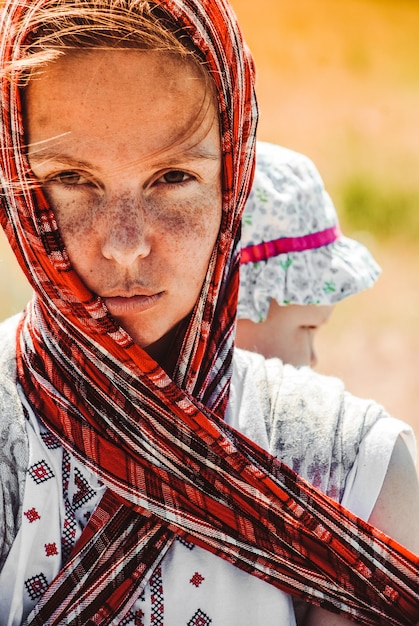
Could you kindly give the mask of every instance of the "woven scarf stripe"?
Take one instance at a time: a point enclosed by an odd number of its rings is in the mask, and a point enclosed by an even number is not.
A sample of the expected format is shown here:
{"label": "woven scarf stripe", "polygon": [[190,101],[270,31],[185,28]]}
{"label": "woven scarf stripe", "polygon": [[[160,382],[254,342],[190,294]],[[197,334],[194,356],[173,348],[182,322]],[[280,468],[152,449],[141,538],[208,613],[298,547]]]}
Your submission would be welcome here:
{"label": "woven scarf stripe", "polygon": [[[166,423],[157,414],[154,427],[162,432],[146,432],[145,439],[150,448],[143,450],[144,459],[158,449],[161,456],[150,458],[160,475],[139,478],[140,468],[135,466],[137,474],[131,483],[146,484],[147,496],[136,501],[138,505],[143,504],[168,523],[190,532],[199,543],[219,555],[238,562],[241,567],[258,575],[285,590],[313,596],[325,605],[340,606],[345,602],[347,614],[358,616],[357,603],[363,603],[364,623],[378,623],[378,616],[382,617],[384,623],[400,623],[398,619],[390,622],[387,613],[391,595],[398,596],[400,616],[409,614],[409,591],[417,577],[417,560],[412,562],[384,546],[379,550],[380,534],[373,535],[368,542],[361,542],[359,520],[348,529],[348,521],[336,514],[338,506],[295,477],[276,461],[269,467],[271,476],[276,475],[278,488],[263,472],[267,454],[255,447],[220,421],[220,449],[212,448],[212,462],[202,443],[205,432],[194,440],[188,431],[176,458],[173,449],[161,448],[161,442],[172,438],[173,425],[169,417]],[[196,451],[194,463],[188,475],[183,462],[185,448]],[[109,463],[119,451],[108,446],[100,461],[112,471]],[[82,435],[87,451],[92,454],[90,442],[95,445],[98,433],[91,435],[85,427]],[[115,477],[112,486],[121,496],[132,499],[132,493],[125,493]],[[208,514],[203,520],[201,510],[217,513],[214,519]],[[230,440],[221,441],[222,429],[230,435]],[[355,602],[350,596],[357,596],[357,587],[363,594]],[[291,499],[288,493],[301,494]],[[262,487],[266,484],[269,488],[263,494]],[[243,456],[237,453],[241,443]],[[334,577],[340,579],[339,585],[333,582]],[[321,584],[320,592],[315,587],[316,583]],[[253,467],[246,461],[253,458]],[[199,456],[200,448],[206,455]],[[388,587],[387,596],[382,590]],[[83,462],[90,464],[87,456]]]}
{"label": "woven scarf stripe", "polygon": [[[245,145],[254,135],[257,114],[253,83],[249,74],[253,74],[253,66],[250,56],[245,54],[243,41],[230,6],[227,2],[201,2],[191,1],[179,2],[178,1],[161,2],[189,31],[198,49],[206,53],[206,57],[211,59],[211,72],[218,94],[222,133],[224,174],[223,178],[224,202],[227,210],[223,212],[219,243],[221,255],[232,247],[229,232],[236,243],[235,248],[226,256],[224,266],[219,265],[220,273],[214,274],[209,293],[215,305],[222,303],[222,307],[213,318],[228,319],[224,332],[217,336],[218,347],[211,353],[203,342],[197,342],[197,329],[190,326],[185,337],[184,348],[193,343],[196,348],[194,352],[184,349],[179,360],[177,382],[188,381],[183,387],[190,390],[195,398],[223,414],[226,406],[223,400],[228,392],[225,374],[230,371],[233,324],[235,317],[235,305],[229,310],[227,303],[235,303],[234,295],[231,291],[238,282],[238,239],[241,214],[253,174],[253,154],[254,144]],[[207,324],[210,317],[206,315],[199,332],[212,328]],[[209,366],[204,370],[198,365],[206,358]],[[227,284],[230,291],[223,292]],[[241,98],[235,97],[241,91]]]}
{"label": "woven scarf stripe", "polygon": [[[101,476],[105,483],[132,506],[152,510],[156,535],[144,537],[145,530],[140,528],[132,551],[129,537],[124,548],[124,572],[134,572],[122,589],[140,589],[174,536],[168,530],[189,535],[206,548],[286,590],[297,592],[356,616],[365,614],[364,623],[372,623],[367,605],[376,602],[369,593],[362,594],[368,569],[375,595],[380,594],[382,574],[389,589],[397,589],[390,605],[385,602],[376,609],[376,615],[396,614],[382,623],[414,623],[410,617],[417,608],[417,596],[403,589],[411,587],[418,561],[384,540],[384,550],[371,530],[353,523],[313,489],[291,478],[284,468],[276,467],[271,458],[228,428],[168,379],[152,360],[139,353],[126,336],[106,318],[102,305],[91,297],[70,270],[63,250],[56,276],[41,253],[42,268],[37,272],[42,297],[31,308],[22,335],[20,375],[27,394],[65,446]],[[223,357],[231,357],[231,319],[234,314],[236,251],[228,233],[235,229],[232,207],[240,193],[231,177],[243,182],[251,175],[242,171],[251,152],[245,142],[234,159],[227,145],[239,145],[240,131],[251,123],[230,118],[232,109],[250,114],[251,87],[224,81],[231,93],[220,102],[225,159],[226,203],[218,255],[214,255],[212,279],[206,283],[208,298],[199,303],[203,342],[195,342],[193,322],[185,340],[186,349],[184,385],[202,386],[201,398],[207,398],[205,386],[213,386],[211,407],[224,408],[229,376],[223,375]],[[50,623],[51,611],[74,616],[75,623],[82,623],[107,597],[107,615],[122,614],[124,595],[114,587],[119,567],[115,562],[114,545],[99,551],[99,537],[117,520],[121,534],[128,518],[118,515],[120,504],[115,505],[115,520],[107,522],[100,506],[98,513],[99,522],[87,554],[83,545],[40,604],[36,623]],[[68,585],[67,576],[78,578],[80,570],[86,570],[84,593],[86,600],[93,589],[100,602],[86,606],[67,604],[58,590]],[[364,541],[368,549],[361,550],[367,563],[360,578],[345,566],[348,553],[356,556]],[[217,54],[233,71],[240,62],[226,57],[225,24],[220,21]],[[204,3],[174,3],[187,25],[189,13],[205,17]],[[200,20],[193,28],[201,35],[214,30],[216,15],[225,17],[225,4],[210,2],[206,9],[221,8],[204,29]],[[35,203],[49,228],[54,218],[39,192],[34,191]],[[20,231],[23,250],[28,248],[29,268],[36,228]],[[65,361],[70,357],[79,374],[73,390],[69,386]],[[38,396],[30,396],[30,376],[35,376],[43,393],[42,404],[36,404]],[[58,234],[43,238],[55,255],[60,242]],[[334,538],[325,554],[323,517]],[[214,305],[221,315],[221,330],[211,331]],[[80,306],[71,305],[65,298],[65,288],[79,296]],[[18,203],[14,218],[25,215],[28,197]],[[193,366],[203,358],[211,365],[205,370]],[[221,62],[211,64],[222,82]],[[288,559],[295,560],[297,573],[289,572]],[[98,572],[112,572],[105,583]],[[55,424],[47,419],[58,412],[60,418]],[[56,281],[63,288],[58,295],[52,285]],[[388,555],[397,573],[388,571]],[[97,614],[98,623],[106,623],[107,617]],[[336,565],[336,573],[331,571],[330,557]],[[86,328],[95,338],[95,342],[85,335]],[[305,567],[305,560],[318,564]],[[117,459],[113,465],[105,461],[110,458]],[[341,544],[334,535],[344,535]],[[20,178],[25,174],[24,158]],[[352,568],[358,567],[353,555]],[[312,513],[305,500],[311,501]],[[156,456],[156,447],[163,453]]]}

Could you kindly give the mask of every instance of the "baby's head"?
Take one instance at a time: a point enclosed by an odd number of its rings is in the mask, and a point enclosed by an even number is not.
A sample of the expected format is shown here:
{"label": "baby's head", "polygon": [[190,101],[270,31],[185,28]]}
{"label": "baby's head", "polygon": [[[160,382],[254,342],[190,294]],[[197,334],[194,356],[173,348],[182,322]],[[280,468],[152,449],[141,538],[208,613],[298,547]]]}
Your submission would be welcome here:
{"label": "baby's head", "polygon": [[236,344],[242,348],[259,352],[268,357],[277,357],[294,365],[316,365],[313,340],[316,330],[327,321],[335,304],[346,298],[373,286],[380,273],[380,269],[367,249],[358,242],[341,234],[335,208],[314,165],[307,157],[279,146],[259,142],[257,148],[257,164],[254,182],[242,219],[242,236],[241,267]]}

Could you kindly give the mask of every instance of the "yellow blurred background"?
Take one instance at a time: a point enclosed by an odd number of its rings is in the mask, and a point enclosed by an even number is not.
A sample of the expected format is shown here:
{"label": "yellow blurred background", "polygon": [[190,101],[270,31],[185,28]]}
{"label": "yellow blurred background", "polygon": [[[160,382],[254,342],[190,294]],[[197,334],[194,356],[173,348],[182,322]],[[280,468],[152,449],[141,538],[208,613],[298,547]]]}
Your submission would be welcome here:
{"label": "yellow blurred background", "polygon": [[[320,333],[318,341],[319,370],[342,377],[351,391],[360,395],[373,397],[384,404],[392,413],[411,423],[419,436],[419,186],[419,2],[414,0],[310,0],[232,0],[246,39],[254,55],[257,69],[257,88],[260,106],[259,138],[278,143],[307,154],[316,164],[337,207],[345,233],[361,240],[369,246],[384,271],[375,288],[338,305],[329,323]],[[2,237],[0,241],[0,319],[19,310],[29,298],[30,291]]]}
{"label": "yellow blurred background", "polygon": [[320,331],[317,342],[319,361],[318,370],[342,377],[352,392],[381,401],[390,412],[412,424],[419,438],[419,24],[419,1],[411,0],[265,0],[256,4],[253,0],[231,0],[255,59],[260,112],[259,137],[305,153],[315,162],[336,205],[345,233],[363,241],[373,252],[384,272],[373,289],[348,299],[337,306],[328,325]]}

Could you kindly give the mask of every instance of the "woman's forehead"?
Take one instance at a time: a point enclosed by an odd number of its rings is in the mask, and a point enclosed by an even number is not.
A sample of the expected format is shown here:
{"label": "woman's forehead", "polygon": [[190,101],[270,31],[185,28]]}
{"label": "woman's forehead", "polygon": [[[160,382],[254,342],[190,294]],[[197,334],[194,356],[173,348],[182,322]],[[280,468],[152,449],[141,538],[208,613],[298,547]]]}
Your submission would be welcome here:
{"label": "woman's forehead", "polygon": [[220,159],[220,138],[217,113],[205,81],[201,80],[193,65],[174,59],[169,55],[149,52],[116,50],[91,52],[86,55],[71,55],[63,57],[46,67],[44,73],[30,82],[25,91],[24,118],[31,162],[53,161],[65,164],[83,163],[94,169],[109,171],[110,166],[117,170],[151,164],[155,167],[170,156],[171,162],[214,160]]}

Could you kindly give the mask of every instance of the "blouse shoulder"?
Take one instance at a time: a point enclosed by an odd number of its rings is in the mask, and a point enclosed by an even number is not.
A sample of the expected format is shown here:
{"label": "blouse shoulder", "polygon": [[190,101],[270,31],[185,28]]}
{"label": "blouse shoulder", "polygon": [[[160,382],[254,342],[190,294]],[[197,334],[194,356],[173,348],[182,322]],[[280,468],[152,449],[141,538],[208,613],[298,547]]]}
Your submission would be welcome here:
{"label": "blouse shoulder", "polygon": [[25,420],[16,385],[16,362],[15,341],[18,315],[0,324],[0,485],[0,569],[17,533],[21,516],[21,504],[23,500],[23,492],[28,460],[28,444]]}
{"label": "blouse shoulder", "polygon": [[338,501],[342,500],[347,478],[356,460],[361,445],[368,433],[379,420],[390,417],[382,407],[372,400],[359,398],[347,392],[342,381],[334,377],[322,375],[307,367],[297,368],[284,364],[278,359],[265,359],[259,355],[246,354],[252,368],[262,404],[271,452],[314,485]]}

